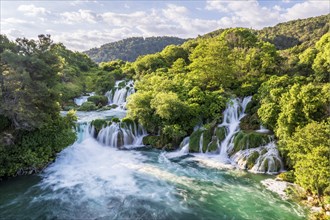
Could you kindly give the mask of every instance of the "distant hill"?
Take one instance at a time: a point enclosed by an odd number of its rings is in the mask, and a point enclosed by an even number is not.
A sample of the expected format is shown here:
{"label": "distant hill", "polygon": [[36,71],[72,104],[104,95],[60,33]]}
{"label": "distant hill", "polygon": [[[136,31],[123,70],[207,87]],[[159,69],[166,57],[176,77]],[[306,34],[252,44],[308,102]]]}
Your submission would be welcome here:
{"label": "distant hill", "polygon": [[[326,15],[304,19],[301,19],[280,23],[272,27],[266,27],[260,30],[254,30],[259,37],[265,41],[271,42],[275,45],[277,49],[282,50],[290,48],[299,45],[303,45],[305,49],[310,46],[315,44],[315,42],[319,40],[325,33],[329,32],[330,24],[330,14]],[[214,37],[220,34],[227,29],[221,29],[211,32],[199,37],[202,38],[207,38]]]}
{"label": "distant hill", "polygon": [[86,54],[93,60],[96,62],[106,62],[112,60],[120,59],[126,61],[131,61],[129,62],[135,61],[138,56],[143,55],[150,54],[162,51],[165,47],[172,44],[179,45],[186,41],[186,39],[182,39],[177,37],[170,37],[164,36],[162,37],[150,37],[146,38],[140,37],[135,37],[124,39],[119,41],[106,44],[103,45],[99,48],[93,48],[89,50],[84,52]]}
{"label": "distant hill", "polygon": [[329,32],[330,24],[330,14],[326,15],[304,19],[300,19],[283,23],[279,23],[273,27],[268,27],[264,28],[258,32],[259,37],[274,44],[276,48],[281,50],[286,49],[298,45],[304,44],[305,48],[315,44],[315,42],[319,40],[321,36]]}

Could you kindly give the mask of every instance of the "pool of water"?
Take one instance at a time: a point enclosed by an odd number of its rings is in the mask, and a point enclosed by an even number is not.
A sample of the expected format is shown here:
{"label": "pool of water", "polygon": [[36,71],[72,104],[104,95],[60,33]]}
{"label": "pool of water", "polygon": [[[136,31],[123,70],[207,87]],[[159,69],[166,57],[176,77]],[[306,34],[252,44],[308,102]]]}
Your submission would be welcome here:
{"label": "pool of water", "polygon": [[270,176],[257,175],[238,170],[230,170],[207,166],[201,161],[205,159],[196,160],[195,156],[187,156],[169,159],[165,152],[145,147],[128,150],[120,150],[102,145],[92,138],[87,138],[81,142],[77,142],[60,153],[54,163],[48,167],[39,175],[19,177],[0,182],[0,211],[2,219],[150,219],[249,219],[290,220],[306,218],[304,210],[295,203],[281,200],[278,196],[267,190],[260,181]]}

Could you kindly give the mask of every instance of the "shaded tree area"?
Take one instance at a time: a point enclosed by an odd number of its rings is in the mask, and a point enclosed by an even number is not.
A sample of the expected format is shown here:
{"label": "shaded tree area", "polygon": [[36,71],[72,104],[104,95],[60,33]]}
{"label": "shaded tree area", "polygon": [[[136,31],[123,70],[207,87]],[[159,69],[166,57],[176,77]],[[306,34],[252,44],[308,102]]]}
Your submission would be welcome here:
{"label": "shaded tree area", "polygon": [[56,55],[56,45],[51,41],[50,36],[40,35],[37,40],[19,39],[14,42],[9,41],[5,36],[1,35],[0,43],[1,59],[0,92],[0,163],[1,167],[0,172],[0,177],[36,172],[52,160],[59,151],[70,144],[75,140],[75,134],[73,128],[75,117],[72,112],[66,117],[59,116],[60,104],[60,94],[56,87],[60,82],[61,78],[59,74],[63,69],[61,62],[60,57]]}

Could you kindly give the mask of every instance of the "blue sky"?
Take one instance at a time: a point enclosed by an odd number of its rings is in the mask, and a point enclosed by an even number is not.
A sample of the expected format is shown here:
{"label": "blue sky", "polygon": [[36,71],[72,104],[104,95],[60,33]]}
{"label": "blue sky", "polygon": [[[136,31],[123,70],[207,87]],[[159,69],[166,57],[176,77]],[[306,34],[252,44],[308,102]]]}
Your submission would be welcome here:
{"label": "blue sky", "polygon": [[183,38],[195,37],[220,28],[237,27],[245,27],[258,29],[285,21],[322,15],[330,13],[330,0],[279,0],[275,1],[269,0],[219,0],[203,1],[199,0],[185,1],[118,1],[93,0],[73,1],[23,1],[1,0],[1,34],[6,34],[11,40],[19,37],[36,38],[38,34],[50,34],[55,42],[61,42],[70,49],[80,51],[86,50],[107,43],[134,36],[175,36]]}

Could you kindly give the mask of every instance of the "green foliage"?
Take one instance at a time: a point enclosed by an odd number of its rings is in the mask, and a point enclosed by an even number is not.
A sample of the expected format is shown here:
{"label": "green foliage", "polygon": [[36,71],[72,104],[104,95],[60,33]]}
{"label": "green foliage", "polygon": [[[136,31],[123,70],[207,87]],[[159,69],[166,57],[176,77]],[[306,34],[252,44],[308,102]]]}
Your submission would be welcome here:
{"label": "green foliage", "polygon": [[142,142],[144,145],[151,146],[158,148],[162,148],[163,147],[160,143],[160,138],[159,136],[149,135],[144,137],[143,136],[143,140]]}
{"label": "green foliage", "polygon": [[74,142],[76,138],[75,132],[72,128],[73,120],[72,122],[73,117],[69,115],[68,117],[63,118],[59,116],[51,122],[43,125],[42,127],[31,132],[24,132],[20,134],[20,139],[16,141],[15,145],[7,146],[0,144],[0,162],[1,166],[0,173],[0,177],[7,176],[11,176],[19,174],[26,174],[39,171],[42,168],[55,158],[56,154],[66,147]]}
{"label": "green foliage", "polygon": [[106,96],[102,96],[96,95],[95,96],[91,96],[87,98],[88,102],[92,102],[97,106],[104,106],[108,104],[108,98]]}
{"label": "green foliage", "polygon": [[148,54],[152,54],[158,52],[162,50],[167,46],[172,44],[177,45],[182,44],[186,40],[175,37],[163,37],[150,37],[146,38],[140,37],[135,37],[129,38],[115,42],[102,45],[100,48],[94,48],[84,52],[96,62],[106,62],[121,59],[119,60],[134,62],[137,57]]}
{"label": "green foliage", "polygon": [[289,171],[280,173],[277,177],[284,181],[291,182],[291,183],[295,182],[295,175],[293,170],[291,170]]}
{"label": "green foliage", "polygon": [[84,102],[78,109],[78,111],[94,111],[98,109],[98,105],[97,107],[93,102],[87,101],[88,102]]}
{"label": "green foliage", "polygon": [[281,108],[277,123],[278,123],[278,128],[276,129],[276,133],[278,137],[285,139],[293,133],[298,125],[303,126],[312,121],[320,121],[325,118],[327,113],[327,109],[330,104],[330,84],[316,85],[309,83],[309,84],[301,86],[294,84],[287,93],[283,94],[281,98],[280,103]]}
{"label": "green foliage", "polygon": [[329,170],[330,164],[329,157],[330,159],[330,141],[329,137],[330,131],[330,125],[329,121],[327,122],[318,123],[316,122],[312,122],[308,124],[304,127],[298,128],[292,137],[288,138],[287,142],[287,146],[288,154],[293,164],[295,171],[296,182],[305,188],[318,195],[323,195],[325,189],[330,186],[330,174]]}
{"label": "green foliage", "polygon": [[316,55],[312,68],[315,72],[316,78],[317,81],[322,82],[329,82],[330,80],[330,33],[326,33],[328,34],[323,35],[321,39],[316,43],[315,47],[318,52]]}
{"label": "green foliage", "polygon": [[102,128],[107,126],[108,124],[109,126],[109,121],[102,119],[96,119],[91,122],[92,127],[93,125],[97,134]]}
{"label": "green foliage", "polygon": [[330,14],[326,15],[304,19],[300,19],[279,24],[273,27],[267,27],[257,32],[259,37],[266,41],[273,43],[276,47],[276,48],[281,50],[293,47],[300,44],[306,48],[313,45],[322,35],[326,34],[329,30],[330,24],[329,26]]}
{"label": "green foliage", "polygon": [[112,122],[119,123],[120,121],[120,119],[115,117],[113,119],[112,117]]}

